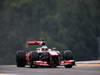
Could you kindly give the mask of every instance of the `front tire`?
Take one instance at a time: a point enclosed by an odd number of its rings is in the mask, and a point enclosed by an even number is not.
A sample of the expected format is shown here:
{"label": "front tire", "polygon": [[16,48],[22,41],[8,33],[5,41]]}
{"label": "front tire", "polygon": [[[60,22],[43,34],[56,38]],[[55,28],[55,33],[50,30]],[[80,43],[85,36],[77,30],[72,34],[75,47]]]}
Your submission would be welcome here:
{"label": "front tire", "polygon": [[38,53],[36,52],[32,52],[30,56],[30,68],[36,67],[38,66],[33,63],[33,62],[38,60]]}
{"label": "front tire", "polygon": [[70,50],[65,50],[63,54],[63,59],[66,60],[73,60],[73,58],[72,51]]}
{"label": "front tire", "polygon": [[72,68],[72,65],[66,65],[63,67],[68,68]]}

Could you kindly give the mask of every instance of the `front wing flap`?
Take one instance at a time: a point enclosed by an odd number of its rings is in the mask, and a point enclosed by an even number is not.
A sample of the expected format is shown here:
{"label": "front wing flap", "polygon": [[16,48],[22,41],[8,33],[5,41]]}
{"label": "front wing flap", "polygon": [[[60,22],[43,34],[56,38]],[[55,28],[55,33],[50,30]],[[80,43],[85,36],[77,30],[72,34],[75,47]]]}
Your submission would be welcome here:
{"label": "front wing flap", "polygon": [[[73,60],[64,60],[60,62],[58,66],[71,65],[75,65],[75,61]],[[33,61],[34,66],[35,65],[44,66],[51,66],[46,62],[48,61]]]}

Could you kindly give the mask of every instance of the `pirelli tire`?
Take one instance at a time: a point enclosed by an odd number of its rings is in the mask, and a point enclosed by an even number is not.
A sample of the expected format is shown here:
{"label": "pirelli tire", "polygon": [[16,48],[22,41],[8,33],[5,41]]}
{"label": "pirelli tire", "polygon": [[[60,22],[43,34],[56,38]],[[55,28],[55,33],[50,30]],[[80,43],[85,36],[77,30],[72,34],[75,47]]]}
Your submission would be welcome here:
{"label": "pirelli tire", "polygon": [[39,60],[39,58],[37,57],[39,57],[37,52],[32,52],[30,55],[30,66],[31,68],[36,67],[38,66],[33,63],[33,62]]}
{"label": "pirelli tire", "polygon": [[[73,58],[72,51],[70,50],[65,50],[63,54],[63,59],[66,60],[73,60]],[[66,68],[72,68],[73,64],[69,64],[67,65],[63,66]]]}
{"label": "pirelli tire", "polygon": [[25,60],[26,56],[26,52],[24,51],[17,51],[16,54],[16,63],[17,67],[25,67],[26,63],[26,58]]}
{"label": "pirelli tire", "polygon": [[73,58],[72,51],[70,50],[65,50],[63,54],[63,59],[66,60],[73,60]]}

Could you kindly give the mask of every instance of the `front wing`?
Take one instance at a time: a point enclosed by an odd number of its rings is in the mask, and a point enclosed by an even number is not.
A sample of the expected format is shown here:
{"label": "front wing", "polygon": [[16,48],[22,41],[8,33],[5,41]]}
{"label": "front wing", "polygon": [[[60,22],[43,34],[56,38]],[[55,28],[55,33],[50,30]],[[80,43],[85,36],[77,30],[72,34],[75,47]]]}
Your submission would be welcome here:
{"label": "front wing", "polygon": [[[75,61],[73,60],[64,60],[60,62],[58,66],[71,65],[75,65]],[[42,66],[51,66],[46,62],[48,61],[33,61],[34,66],[35,65]]]}

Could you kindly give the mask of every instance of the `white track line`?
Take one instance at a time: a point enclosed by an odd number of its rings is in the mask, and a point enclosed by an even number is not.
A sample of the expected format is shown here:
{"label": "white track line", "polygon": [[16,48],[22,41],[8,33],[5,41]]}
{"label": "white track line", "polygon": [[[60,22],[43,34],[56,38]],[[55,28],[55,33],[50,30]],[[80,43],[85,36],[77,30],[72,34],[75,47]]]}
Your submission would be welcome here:
{"label": "white track line", "polygon": [[10,74],[0,73],[0,75],[18,75],[16,74]]}
{"label": "white track line", "polygon": [[100,60],[96,60],[94,61],[77,61],[76,64],[100,64]]}

